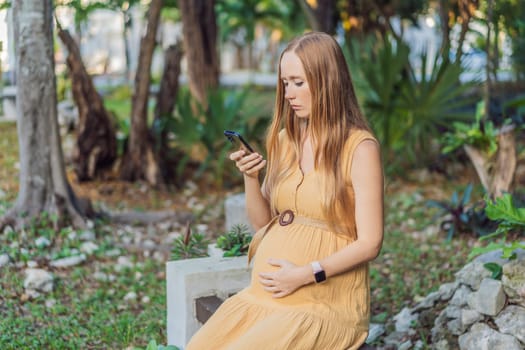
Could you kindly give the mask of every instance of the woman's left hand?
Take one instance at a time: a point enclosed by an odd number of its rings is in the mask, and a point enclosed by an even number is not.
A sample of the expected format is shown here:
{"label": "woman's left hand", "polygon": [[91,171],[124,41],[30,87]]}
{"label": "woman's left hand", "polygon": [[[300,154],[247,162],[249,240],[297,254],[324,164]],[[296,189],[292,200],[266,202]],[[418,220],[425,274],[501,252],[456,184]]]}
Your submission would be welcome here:
{"label": "woman's left hand", "polygon": [[302,286],[310,282],[308,279],[312,273],[310,266],[298,266],[288,260],[280,259],[269,259],[268,264],[273,266],[280,267],[280,269],[274,272],[263,272],[259,273],[259,280],[263,287],[267,292],[272,293],[274,298],[280,298],[289,295]]}

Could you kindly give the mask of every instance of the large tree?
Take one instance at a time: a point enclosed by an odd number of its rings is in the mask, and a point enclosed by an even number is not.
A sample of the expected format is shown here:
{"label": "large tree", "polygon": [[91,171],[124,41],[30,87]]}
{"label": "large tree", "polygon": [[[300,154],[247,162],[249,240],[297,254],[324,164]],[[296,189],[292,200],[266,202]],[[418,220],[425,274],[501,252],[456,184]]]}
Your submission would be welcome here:
{"label": "large tree", "polygon": [[17,97],[17,111],[18,115],[17,126],[19,143],[20,175],[18,197],[13,207],[0,222],[0,227],[10,225],[19,228],[45,213],[56,219],[55,223],[57,227],[69,220],[78,228],[86,225],[77,200],[66,178],[57,118],[55,74],[53,52],[53,0],[13,0],[13,8],[16,55]]}
{"label": "large tree", "polygon": [[114,126],[109,114],[105,109],[102,98],[96,90],[92,80],[85,67],[78,46],[67,30],[58,25],[58,35],[68,49],[67,64],[71,79],[73,97],[79,112],[79,121],[77,129],[77,140],[73,160],[77,177],[79,181],[93,180],[110,170],[117,156],[117,144]]}
{"label": "large tree", "polygon": [[132,181],[144,179],[151,185],[160,185],[163,183],[158,163],[153,150],[153,142],[151,134],[148,128],[148,104],[150,92],[151,66],[154,51],[156,44],[156,37],[159,24],[161,11],[163,4],[163,0],[152,0],[149,7],[147,18],[147,26],[145,34],[141,40],[138,66],[135,76],[134,92],[132,102],[131,128],[126,151],[122,160],[120,172],[120,177],[125,180]]}
{"label": "large tree", "polygon": [[219,55],[217,48],[217,39],[218,35],[215,11],[215,0],[179,0],[179,5],[183,26],[184,50],[186,55],[190,92],[203,106],[207,106],[207,95],[208,91],[217,87],[219,83],[220,66]]}

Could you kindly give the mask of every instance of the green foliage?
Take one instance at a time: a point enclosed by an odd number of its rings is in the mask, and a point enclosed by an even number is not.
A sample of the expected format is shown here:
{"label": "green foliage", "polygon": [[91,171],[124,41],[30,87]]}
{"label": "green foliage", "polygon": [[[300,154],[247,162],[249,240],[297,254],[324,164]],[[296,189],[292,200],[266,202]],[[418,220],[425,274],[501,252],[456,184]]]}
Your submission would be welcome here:
{"label": "green foliage", "polygon": [[[460,84],[459,77],[462,72],[461,66],[441,61],[438,55],[431,59],[424,51],[419,57],[419,68],[411,65],[409,48],[405,43],[387,40],[379,41],[369,38],[363,42],[353,41],[346,43],[344,49],[357,91],[361,91],[358,97],[366,115],[380,141],[392,159],[388,162],[393,163],[398,159],[409,160],[413,162],[427,160],[435,156],[430,140],[435,139],[442,129],[454,121],[465,120],[469,115],[461,110],[472,101],[462,96],[471,84]],[[393,155],[403,152],[403,157],[397,157]]]}
{"label": "green foliage", "polygon": [[483,264],[485,265],[483,266],[492,273],[491,278],[498,280],[501,280],[502,274],[502,266],[496,263],[491,262]]}
{"label": "green foliage", "polygon": [[[512,195],[507,192],[493,201],[487,198],[485,212],[490,219],[498,222],[498,227],[492,234],[482,237],[482,240],[487,240],[491,241],[486,247],[477,247],[472,250],[469,257],[471,257],[498,249],[502,249],[502,258],[515,258],[515,250],[520,248],[525,249],[525,244],[517,241],[507,242],[509,233],[516,233],[519,237],[525,235],[525,207],[519,208],[515,206]],[[498,238],[500,240],[493,241]]]}
{"label": "green foliage", "polygon": [[[152,128],[157,138],[165,131],[173,136],[169,145],[170,149],[178,149],[184,151],[184,156],[178,163],[177,176],[182,177],[184,171],[193,154],[201,154],[200,164],[194,175],[198,179],[206,172],[210,170],[216,185],[221,186],[224,179],[226,166],[233,166],[227,158],[227,154],[231,151],[231,145],[223,135],[223,131],[227,129],[237,130],[242,133],[250,129],[251,124],[258,128],[258,123],[252,124],[253,120],[249,120],[250,111],[243,109],[249,88],[234,91],[223,89],[208,92],[208,108],[204,109],[192,96],[187,88],[180,88],[178,94],[175,115],[165,116],[155,121]],[[235,171],[230,171],[227,175],[239,174]]]}
{"label": "green foliage", "polygon": [[304,16],[302,16],[299,4],[295,1],[267,0],[247,0],[243,1],[231,0],[217,0],[215,9],[217,16],[218,27],[221,29],[221,41],[233,40],[240,44],[247,44],[254,41],[256,24],[261,24],[270,29],[277,29],[285,32],[285,37],[299,32],[304,29],[305,25]]}
{"label": "green foliage", "polygon": [[484,101],[480,101],[477,105],[475,118],[475,122],[469,125],[469,124],[458,122],[453,122],[453,131],[445,133],[442,138],[441,141],[443,148],[442,152],[445,154],[449,153],[465,145],[471,146],[481,151],[486,153],[489,157],[496,153],[498,148],[497,135],[493,123],[490,121],[483,122],[483,117],[485,113],[485,105]]}
{"label": "green foliage", "polygon": [[225,257],[230,257],[246,255],[252,238],[249,229],[246,225],[239,224],[233,226],[230,230],[217,238],[217,247],[225,251],[223,255]]}
{"label": "green foliage", "polygon": [[171,345],[166,346],[158,344],[157,344],[155,340],[151,340],[148,344],[146,348],[140,348],[136,347],[132,350],[179,350],[179,348],[175,346]]}
{"label": "green foliage", "polygon": [[195,258],[204,257],[208,256],[207,250],[209,241],[204,234],[198,233],[192,233],[189,225],[188,224],[185,235],[179,237],[174,241],[171,253],[171,260],[178,260]]}

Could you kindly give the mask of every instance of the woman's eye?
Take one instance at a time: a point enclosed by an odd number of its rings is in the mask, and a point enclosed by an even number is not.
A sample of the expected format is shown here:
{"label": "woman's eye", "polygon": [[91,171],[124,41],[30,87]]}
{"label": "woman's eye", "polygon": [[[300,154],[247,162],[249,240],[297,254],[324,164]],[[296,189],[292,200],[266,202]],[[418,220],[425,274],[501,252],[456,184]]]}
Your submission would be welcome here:
{"label": "woman's eye", "polygon": [[303,85],[303,82],[295,82],[295,84],[298,88],[299,87]]}

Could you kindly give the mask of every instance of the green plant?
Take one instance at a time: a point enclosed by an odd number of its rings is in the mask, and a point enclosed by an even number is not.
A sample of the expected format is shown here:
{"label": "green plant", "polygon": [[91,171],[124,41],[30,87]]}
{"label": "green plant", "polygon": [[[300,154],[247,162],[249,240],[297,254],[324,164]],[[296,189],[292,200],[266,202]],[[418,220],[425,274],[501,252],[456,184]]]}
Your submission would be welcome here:
{"label": "green plant", "polygon": [[468,184],[460,199],[458,192],[454,191],[450,201],[445,201],[427,200],[426,206],[433,207],[440,209],[436,216],[442,216],[446,214],[450,215],[452,218],[443,220],[440,225],[443,230],[447,231],[447,240],[449,240],[453,237],[455,233],[464,231],[466,226],[467,228],[470,221],[468,213],[467,205],[470,200],[472,189],[472,184]]}
{"label": "green plant", "polygon": [[176,260],[188,259],[195,258],[204,257],[208,256],[207,250],[209,242],[206,238],[204,234],[198,233],[192,233],[189,223],[186,227],[186,231],[184,236],[180,236],[174,241],[171,253],[171,259]]}
{"label": "green plant", "polygon": [[179,350],[179,348],[175,346],[171,345],[164,346],[164,345],[157,344],[155,340],[151,340],[148,344],[146,348],[141,348],[135,347],[134,350]]}
{"label": "green plant", "polygon": [[[498,227],[494,232],[481,238],[482,241],[491,241],[486,247],[475,247],[471,252],[469,256],[470,258],[474,256],[498,249],[502,249],[502,258],[515,258],[515,250],[520,248],[525,249],[525,244],[517,240],[508,243],[508,237],[510,233],[514,233],[519,237],[525,235],[525,207],[516,207],[512,194],[506,193],[494,200],[486,199],[487,204],[485,209],[486,213],[489,218],[498,222]],[[501,238],[497,241],[493,241],[497,238]]]}
{"label": "green plant", "polygon": [[229,257],[246,255],[248,251],[249,245],[251,241],[252,237],[247,226],[242,224],[238,224],[233,226],[230,230],[217,238],[217,247],[225,251],[223,255],[225,257]]}
{"label": "green plant", "polygon": [[[418,67],[410,62],[410,49],[405,43],[393,40],[375,41],[369,38],[363,42],[350,41],[344,48],[349,66],[351,70],[360,102],[375,132],[385,149],[391,152],[389,163],[393,164],[400,159],[420,162],[429,160],[436,155],[429,140],[434,138],[452,122],[468,118],[468,114],[461,109],[472,102],[462,94],[472,85],[460,83],[459,78],[463,70],[462,66],[440,61],[439,54],[430,59],[425,51],[419,56]],[[403,152],[404,157],[393,157],[398,152]]]}
{"label": "green plant", "polygon": [[444,134],[440,141],[443,146],[442,153],[447,154],[465,145],[471,146],[487,154],[489,157],[495,154],[498,148],[497,137],[496,131],[492,122],[490,121],[483,122],[483,117],[485,113],[485,105],[484,101],[479,101],[476,108],[475,122],[471,124],[456,122],[453,123],[453,130]]}
{"label": "green plant", "polygon": [[[181,88],[178,93],[176,109],[174,115],[164,116],[155,122],[153,126],[154,134],[158,136],[166,132],[173,134],[172,141],[169,145],[170,148],[183,150],[184,155],[178,162],[176,173],[178,177],[182,176],[185,169],[191,158],[197,154],[199,165],[194,175],[199,179],[207,170],[211,170],[216,185],[221,186],[223,182],[227,163],[227,155],[231,148],[230,144],[223,135],[223,131],[227,129],[235,130],[243,133],[249,124],[246,115],[250,115],[249,111],[242,109],[248,90],[247,88],[235,91],[224,89],[217,89],[208,93],[208,105],[206,109],[194,99],[187,88]],[[230,174],[238,172],[227,172]]]}

